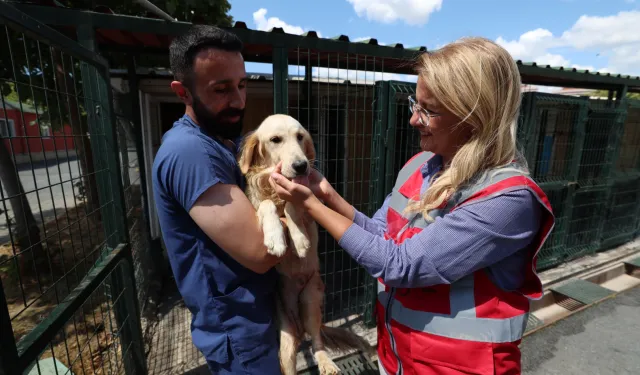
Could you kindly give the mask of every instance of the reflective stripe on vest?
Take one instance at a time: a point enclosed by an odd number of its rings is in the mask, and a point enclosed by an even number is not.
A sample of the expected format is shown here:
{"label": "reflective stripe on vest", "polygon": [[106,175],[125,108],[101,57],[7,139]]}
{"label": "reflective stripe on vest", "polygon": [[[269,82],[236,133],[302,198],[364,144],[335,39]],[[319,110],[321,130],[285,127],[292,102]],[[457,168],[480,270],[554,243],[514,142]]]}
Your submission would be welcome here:
{"label": "reflective stripe on vest", "polygon": [[[481,318],[476,318],[476,311],[474,293],[474,274],[452,283],[450,293],[450,314],[442,314],[413,310],[406,307],[396,300],[392,305],[389,313],[391,318],[399,323],[416,331],[427,333],[450,338],[479,342],[498,343],[514,342],[520,339],[526,327],[528,313],[505,319]],[[384,285],[379,282],[378,289],[382,289],[378,294],[378,300],[383,306],[387,305],[389,294],[384,291]]]}
{"label": "reflective stripe on vest", "polygon": [[[541,297],[541,286],[532,264],[525,279],[526,285],[505,300],[506,309],[502,311],[500,302],[496,307],[499,313],[507,313],[506,318],[486,318],[486,308],[481,301],[501,297],[492,291],[474,290],[475,283],[482,282],[482,269],[448,286],[449,314],[419,311],[423,308],[429,310],[429,299],[413,300],[405,306],[401,300],[396,299],[396,288],[385,286],[382,280],[378,278],[378,307],[383,309],[378,313],[387,329],[380,331],[380,340],[389,341],[388,346],[396,357],[383,356],[385,346],[378,344],[381,361],[392,368],[397,364],[396,374],[404,374],[406,365],[408,374],[412,372],[412,362],[399,358],[395,342],[402,344],[401,352],[406,353],[410,330],[430,335],[431,339],[437,338],[505,345],[514,345],[523,336],[529,314],[524,299]],[[537,247],[528,262],[533,263],[538,252],[553,227],[553,214],[546,195],[516,163],[494,170],[475,179],[449,197],[445,206],[430,212],[432,217],[442,217],[458,208],[488,199],[512,190],[528,189],[549,212],[541,228],[540,240],[531,246]],[[389,214],[385,237],[392,237],[398,244],[430,225],[419,213],[404,213],[405,209],[410,202],[409,196],[417,200],[423,184],[421,167],[433,154],[421,153],[408,162],[399,173],[389,203]],[[509,310],[509,298],[516,298],[517,311]],[[391,321],[405,327],[392,332]],[[520,369],[516,368],[503,368],[499,374]],[[409,228],[415,228],[410,232],[403,235]],[[475,298],[480,298],[478,307]],[[512,350],[517,351],[517,346]]]}
{"label": "reflective stripe on vest", "polygon": [[[410,213],[403,212],[411,199],[400,192],[402,185],[408,181],[414,173],[422,173],[418,168],[432,156],[426,155],[419,155],[404,167],[399,174],[396,184],[393,189],[389,202],[389,207],[405,219],[408,220],[408,227],[425,229],[429,223],[420,212]],[[497,170],[491,175],[486,174],[482,176],[475,182],[471,183],[455,192],[449,199],[445,207],[441,209],[434,209],[431,213],[433,217],[442,216],[455,207],[461,202],[463,202],[476,193],[486,188],[491,185],[498,183],[512,177],[522,176],[523,172],[517,169],[516,164],[511,164],[507,166]],[[425,154],[433,155],[429,153],[422,153]]]}

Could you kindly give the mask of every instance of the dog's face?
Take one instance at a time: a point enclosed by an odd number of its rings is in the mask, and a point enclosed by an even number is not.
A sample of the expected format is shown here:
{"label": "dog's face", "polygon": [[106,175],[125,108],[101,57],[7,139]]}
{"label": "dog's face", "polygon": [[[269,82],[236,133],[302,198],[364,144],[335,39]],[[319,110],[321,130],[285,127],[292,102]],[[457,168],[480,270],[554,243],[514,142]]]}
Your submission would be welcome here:
{"label": "dog's face", "polygon": [[295,177],[308,175],[311,170],[311,163],[315,158],[315,149],[309,133],[297,120],[290,116],[277,114],[267,117],[255,131],[246,137],[239,162],[242,173],[245,174],[253,167],[259,166],[271,170],[282,160],[281,174],[290,179]]}

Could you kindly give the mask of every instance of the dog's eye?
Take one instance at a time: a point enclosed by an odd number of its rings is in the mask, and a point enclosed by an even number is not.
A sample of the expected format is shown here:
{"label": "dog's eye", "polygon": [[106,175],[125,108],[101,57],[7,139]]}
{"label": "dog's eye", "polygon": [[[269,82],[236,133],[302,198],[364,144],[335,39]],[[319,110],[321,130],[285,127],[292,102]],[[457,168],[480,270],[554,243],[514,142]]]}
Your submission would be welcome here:
{"label": "dog's eye", "polygon": [[280,143],[282,139],[280,138],[282,137],[275,136],[270,139],[272,141],[270,142],[276,143]]}
{"label": "dog's eye", "polygon": [[298,134],[297,137],[298,141],[302,141],[304,137],[303,136],[302,134]]}

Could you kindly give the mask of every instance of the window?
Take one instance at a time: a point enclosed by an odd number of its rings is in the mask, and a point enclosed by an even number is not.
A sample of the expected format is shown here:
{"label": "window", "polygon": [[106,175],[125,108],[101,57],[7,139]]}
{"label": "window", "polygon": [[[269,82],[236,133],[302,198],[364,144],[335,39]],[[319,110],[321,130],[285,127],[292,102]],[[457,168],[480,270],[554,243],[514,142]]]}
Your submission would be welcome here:
{"label": "window", "polygon": [[14,121],[10,119],[0,119],[0,136],[3,138],[15,137],[15,132]]}

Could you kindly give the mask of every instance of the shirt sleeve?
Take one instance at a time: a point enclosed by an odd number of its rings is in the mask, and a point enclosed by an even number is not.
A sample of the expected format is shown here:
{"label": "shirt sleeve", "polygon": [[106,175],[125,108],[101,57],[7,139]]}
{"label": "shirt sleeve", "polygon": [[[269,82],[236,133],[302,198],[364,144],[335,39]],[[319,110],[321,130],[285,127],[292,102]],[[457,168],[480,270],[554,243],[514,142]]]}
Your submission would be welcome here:
{"label": "shirt sleeve", "polygon": [[352,223],[338,243],[347,252],[373,276],[382,278],[385,284],[394,287],[424,287],[440,284],[450,284],[480,269],[494,264],[528,246],[535,237],[540,227],[542,207],[531,191],[523,189],[503,194],[486,200],[464,206],[434,221],[422,231],[398,245],[392,240],[385,240],[382,236],[371,233]]}
{"label": "shirt sleeve", "polygon": [[390,193],[385,199],[382,207],[376,212],[372,218],[367,217],[366,215],[354,208],[354,212],[355,212],[353,220],[355,224],[356,224],[368,232],[376,235],[383,236],[384,231],[386,227],[386,220],[389,200],[391,195]]}
{"label": "shirt sleeve", "polygon": [[186,211],[190,210],[201,194],[217,183],[230,184],[235,184],[233,166],[216,146],[194,135],[188,137],[184,137],[179,140],[173,140],[167,147],[163,155],[163,160],[159,161],[158,175],[168,193],[177,200]]}

